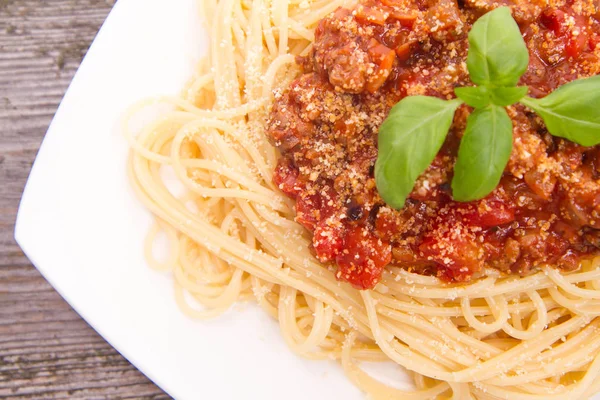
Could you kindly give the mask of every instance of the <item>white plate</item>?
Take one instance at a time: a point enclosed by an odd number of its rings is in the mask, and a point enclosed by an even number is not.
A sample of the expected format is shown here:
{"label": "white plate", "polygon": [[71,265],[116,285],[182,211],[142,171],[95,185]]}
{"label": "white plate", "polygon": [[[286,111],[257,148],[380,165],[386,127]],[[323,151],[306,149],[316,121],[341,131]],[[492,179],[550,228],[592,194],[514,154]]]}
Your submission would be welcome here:
{"label": "white plate", "polygon": [[48,131],[26,187],[17,219],[16,239],[36,267],[84,319],[148,377],[177,399],[229,399],[233,398],[290,399],[357,399],[363,397],[343,375],[341,367],[332,362],[309,362],[293,355],[282,340],[276,322],[251,305],[240,307],[213,321],[195,321],[184,316],[175,305],[170,277],[150,270],[143,261],[142,242],[151,218],[129,189],[126,174],[127,146],[118,129],[118,121],[124,110],[136,101],[152,95],[177,94],[189,77],[204,48],[194,0],[122,0],[117,3],[79,69]]}

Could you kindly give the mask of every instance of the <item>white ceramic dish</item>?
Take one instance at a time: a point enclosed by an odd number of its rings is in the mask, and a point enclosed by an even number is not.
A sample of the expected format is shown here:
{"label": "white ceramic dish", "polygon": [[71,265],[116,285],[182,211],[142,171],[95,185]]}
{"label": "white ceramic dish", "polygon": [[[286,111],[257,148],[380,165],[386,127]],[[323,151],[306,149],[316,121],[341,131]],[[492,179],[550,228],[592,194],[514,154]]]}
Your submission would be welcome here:
{"label": "white ceramic dish", "polygon": [[17,219],[16,239],[32,262],[74,309],[120,352],[152,380],[177,399],[231,399],[235,398],[286,399],[357,399],[363,397],[344,376],[340,366],[333,362],[312,362],[301,359],[290,352],[280,336],[276,322],[251,305],[244,305],[213,321],[195,321],[183,316],[174,302],[170,277],[150,270],[143,261],[142,242],[151,218],[128,187],[125,167],[127,146],[118,129],[118,120],[129,105],[148,96],[179,93],[204,49],[195,0],[122,0],[117,3],[94,42],[62,102],[45,138],[26,187]]}

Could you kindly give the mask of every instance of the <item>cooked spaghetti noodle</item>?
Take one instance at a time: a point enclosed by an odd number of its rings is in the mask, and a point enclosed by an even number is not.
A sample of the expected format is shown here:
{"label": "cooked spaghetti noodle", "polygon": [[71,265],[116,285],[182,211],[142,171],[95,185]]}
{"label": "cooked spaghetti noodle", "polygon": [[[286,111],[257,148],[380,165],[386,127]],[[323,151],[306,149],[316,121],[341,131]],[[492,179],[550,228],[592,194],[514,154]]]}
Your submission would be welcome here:
{"label": "cooked spaghetti noodle", "polygon": [[[360,291],[336,280],[333,271],[320,264],[310,252],[310,235],[294,221],[293,203],[271,182],[278,155],[265,136],[265,124],[275,92],[283,90],[299,74],[293,57],[309,51],[316,22],[349,1],[252,0],[201,1],[210,35],[210,49],[205,64],[180,97],[158,100],[173,107],[137,133],[125,126],[131,148],[128,169],[134,191],[157,219],[145,242],[147,260],[153,268],[172,271],[178,305],[192,318],[215,317],[237,302],[253,299],[280,323],[282,335],[294,353],[313,359],[337,358],[354,384],[374,398],[430,399],[582,399],[600,391],[600,286],[600,258],[582,262],[579,270],[565,275],[548,266],[527,277],[505,276],[494,270],[485,270],[481,277],[466,284],[447,284],[434,277],[415,274],[400,268],[388,267],[374,290]],[[377,381],[360,368],[360,361],[391,361],[405,367],[414,379],[415,391],[405,392]],[[154,238],[162,231],[170,243],[168,259],[160,262],[153,257]],[[167,167],[172,168],[185,190],[183,194],[171,192],[161,172]]]}

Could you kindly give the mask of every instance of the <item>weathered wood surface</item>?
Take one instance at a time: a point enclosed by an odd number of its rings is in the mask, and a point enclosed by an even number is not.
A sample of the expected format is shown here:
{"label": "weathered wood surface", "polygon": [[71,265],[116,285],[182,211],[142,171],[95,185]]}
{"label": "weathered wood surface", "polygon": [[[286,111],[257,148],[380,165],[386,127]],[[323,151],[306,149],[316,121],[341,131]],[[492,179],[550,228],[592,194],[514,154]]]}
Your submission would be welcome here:
{"label": "weathered wood surface", "polygon": [[169,398],[120,355],[84,322],[41,276],[19,249],[13,238],[15,216],[23,188],[39,146],[54,113],[82,58],[114,2],[105,0],[0,0],[0,398],[31,399],[115,399],[138,398],[156,399]]}

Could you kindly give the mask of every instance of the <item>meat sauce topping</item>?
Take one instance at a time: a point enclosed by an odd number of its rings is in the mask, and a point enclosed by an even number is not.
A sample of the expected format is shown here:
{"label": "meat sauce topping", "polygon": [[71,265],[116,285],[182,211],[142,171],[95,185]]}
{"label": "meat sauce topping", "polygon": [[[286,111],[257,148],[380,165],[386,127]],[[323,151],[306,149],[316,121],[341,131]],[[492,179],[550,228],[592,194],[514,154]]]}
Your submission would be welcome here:
{"label": "meat sauce topping", "polygon": [[296,201],[296,220],[313,233],[312,242],[316,256],[323,263],[337,265],[336,277],[361,289],[374,288],[387,265],[396,265],[418,273],[437,276],[448,282],[465,282],[488,266],[509,274],[527,274],[536,266],[548,263],[566,271],[575,269],[582,257],[600,254],[600,146],[588,148],[549,135],[542,120],[522,105],[507,107],[513,123],[513,151],[499,186],[487,198],[463,204],[452,200],[450,186],[457,149],[471,109],[465,104],[458,109],[450,132],[435,160],[418,180],[404,208],[396,210],[386,205],[377,192],[373,172],[377,154],[377,131],[394,104],[407,95],[427,95],[447,99],[454,98],[453,88],[470,84],[466,64],[468,31],[476,19],[497,6],[510,6],[530,52],[530,64],[519,85],[529,85],[529,96],[542,97],[568,81],[600,74],[600,2],[596,0],[555,1],[489,0],[363,0],[352,9],[340,8],[319,22],[311,54],[297,59],[304,73],[283,93],[278,93],[268,122],[268,135],[281,154],[273,179],[281,190]]}

